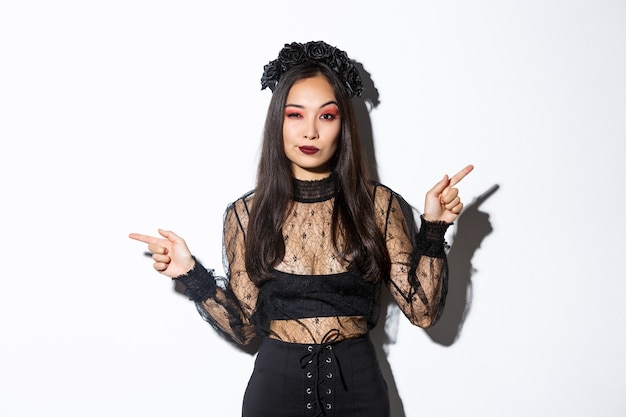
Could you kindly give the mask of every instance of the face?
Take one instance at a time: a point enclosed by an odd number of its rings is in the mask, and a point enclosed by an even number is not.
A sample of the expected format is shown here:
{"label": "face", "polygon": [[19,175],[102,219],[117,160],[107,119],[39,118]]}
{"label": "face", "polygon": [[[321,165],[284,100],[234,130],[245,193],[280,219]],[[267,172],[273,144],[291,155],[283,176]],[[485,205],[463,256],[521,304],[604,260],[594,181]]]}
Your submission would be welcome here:
{"label": "face", "polygon": [[341,127],[340,113],[333,90],[329,82],[321,74],[314,77],[299,80],[292,86],[288,94],[284,111],[283,126],[283,143],[285,154],[291,162],[294,177],[301,180],[315,180],[327,177],[331,172],[331,160],[337,149]]}

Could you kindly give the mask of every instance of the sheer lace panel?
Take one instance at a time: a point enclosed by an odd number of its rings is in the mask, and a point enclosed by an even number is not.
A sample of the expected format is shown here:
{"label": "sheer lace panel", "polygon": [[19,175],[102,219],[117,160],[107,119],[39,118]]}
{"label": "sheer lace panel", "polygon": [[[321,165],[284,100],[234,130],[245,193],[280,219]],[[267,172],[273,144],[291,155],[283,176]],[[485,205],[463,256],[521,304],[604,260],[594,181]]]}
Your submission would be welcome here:
{"label": "sheer lace panel", "polygon": [[[443,279],[447,272],[447,264],[444,249],[443,235],[447,227],[443,227],[423,222],[419,235],[415,235],[415,225],[411,223],[413,219],[407,215],[408,209],[402,206],[405,202],[388,188],[381,186],[376,188],[375,203],[376,216],[378,223],[386,238],[386,242],[391,261],[390,279],[387,284],[396,302],[402,311],[413,324],[423,327],[428,327],[435,323],[443,306],[443,284],[448,282]],[[440,249],[437,257],[425,256],[424,248],[432,248],[433,244],[437,245]],[[437,242],[425,242],[429,240],[437,239]]]}
{"label": "sheer lace panel", "polygon": [[285,244],[285,255],[283,260],[276,268],[277,270],[298,275],[315,275],[334,274],[347,271],[347,265],[336,252],[332,240],[331,223],[334,198],[329,200],[313,203],[295,202],[287,218],[283,228],[283,233]]}
{"label": "sheer lace panel", "polygon": [[319,344],[327,342],[329,337],[332,336],[334,341],[357,337],[366,333],[369,329],[365,318],[361,316],[356,317],[344,316],[326,317],[305,318],[294,320],[273,320],[270,324],[270,337],[292,343],[308,343]]}

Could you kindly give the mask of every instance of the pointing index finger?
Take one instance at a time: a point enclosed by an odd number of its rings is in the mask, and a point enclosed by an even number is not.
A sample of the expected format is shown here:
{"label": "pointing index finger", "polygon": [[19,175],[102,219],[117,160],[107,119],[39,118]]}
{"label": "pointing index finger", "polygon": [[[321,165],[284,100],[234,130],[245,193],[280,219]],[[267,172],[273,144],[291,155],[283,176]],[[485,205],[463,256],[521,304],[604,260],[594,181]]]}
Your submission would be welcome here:
{"label": "pointing index finger", "polygon": [[460,171],[452,177],[451,176],[449,187],[452,187],[458,183],[468,174],[474,169],[474,165],[468,165]]}
{"label": "pointing index finger", "polygon": [[129,238],[146,243],[151,244],[155,244],[159,243],[162,239],[150,236],[137,233],[129,233]]}

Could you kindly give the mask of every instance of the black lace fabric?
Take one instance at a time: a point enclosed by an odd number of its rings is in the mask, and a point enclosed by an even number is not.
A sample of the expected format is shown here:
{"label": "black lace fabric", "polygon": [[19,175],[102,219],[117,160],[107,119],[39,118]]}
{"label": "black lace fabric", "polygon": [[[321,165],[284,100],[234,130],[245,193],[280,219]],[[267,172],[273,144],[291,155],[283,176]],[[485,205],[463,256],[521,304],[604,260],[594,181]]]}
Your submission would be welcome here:
{"label": "black lace fabric", "polygon": [[[223,242],[225,277],[218,277],[198,263],[187,275],[178,278],[187,289],[187,295],[195,301],[200,315],[222,334],[237,343],[246,344],[259,335],[296,343],[322,343],[360,336],[368,332],[378,321],[380,285],[369,283],[348,271],[348,264],[335,252],[331,234],[331,222],[334,199],[332,178],[319,181],[297,181],[297,194],[284,226],[285,257],[276,268],[275,279],[257,286],[248,277],[245,266],[244,250],[249,210],[254,201],[254,193],[248,193],[229,206],[225,213]],[[443,308],[447,286],[446,244],[443,237],[449,224],[425,222],[422,217],[420,228],[414,227],[412,216],[402,205],[404,200],[384,185],[373,184],[373,193],[376,221],[385,238],[391,261],[390,276],[385,282],[396,302],[411,323],[425,328],[436,322]]]}

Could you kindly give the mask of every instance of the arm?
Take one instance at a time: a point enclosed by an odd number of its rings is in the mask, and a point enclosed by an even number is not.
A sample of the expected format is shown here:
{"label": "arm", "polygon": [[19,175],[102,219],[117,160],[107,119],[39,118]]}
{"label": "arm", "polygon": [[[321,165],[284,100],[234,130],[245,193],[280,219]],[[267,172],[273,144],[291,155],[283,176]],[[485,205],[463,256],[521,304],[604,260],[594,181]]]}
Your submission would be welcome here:
{"label": "arm", "polygon": [[447,287],[447,262],[445,250],[444,234],[449,225],[442,222],[438,223],[428,222],[421,218],[421,226],[418,232],[409,206],[403,207],[407,203],[389,189],[386,193],[379,190],[376,197],[377,213],[385,213],[384,219],[379,219],[383,231],[391,263],[389,278],[386,283],[394,300],[413,325],[426,328],[435,324],[443,309]]}
{"label": "arm", "polygon": [[[412,212],[402,198],[390,191],[386,198],[376,197],[377,213],[385,213],[384,221],[382,225],[391,263],[390,274],[387,284],[393,297],[401,309],[413,324],[425,328],[434,325],[442,314],[447,292],[448,278],[448,267],[446,253],[447,245],[444,239],[447,229],[458,216],[463,207],[455,185],[472,170],[473,166],[469,165],[450,179],[446,176],[429,191],[426,196],[425,213],[421,218],[421,224],[417,232]],[[388,209],[382,208],[385,203]]]}
{"label": "arm", "polygon": [[238,209],[244,207],[242,199],[227,208],[224,223],[224,248],[226,277],[216,277],[213,270],[207,270],[192,256],[183,239],[170,231],[158,230],[163,238],[159,238],[132,233],[129,237],[149,244],[148,248],[152,253],[155,269],[163,274],[179,281],[185,288],[185,294],[194,301],[201,316],[215,328],[222,335],[239,344],[247,344],[255,337],[254,327],[249,323],[249,318],[256,304],[257,288],[248,278],[245,272],[244,256],[244,229]]}
{"label": "arm", "polygon": [[[226,212],[224,222],[223,243],[224,255],[224,267],[228,274],[226,278],[219,278],[220,285],[215,285],[216,291],[214,296],[194,298],[200,315],[222,334],[239,344],[248,344],[255,338],[255,330],[250,321],[250,317],[255,310],[258,293],[258,287],[249,279],[245,267],[245,231],[247,227],[248,214],[243,198],[229,206]],[[181,276],[180,281],[186,286],[190,284]]]}

